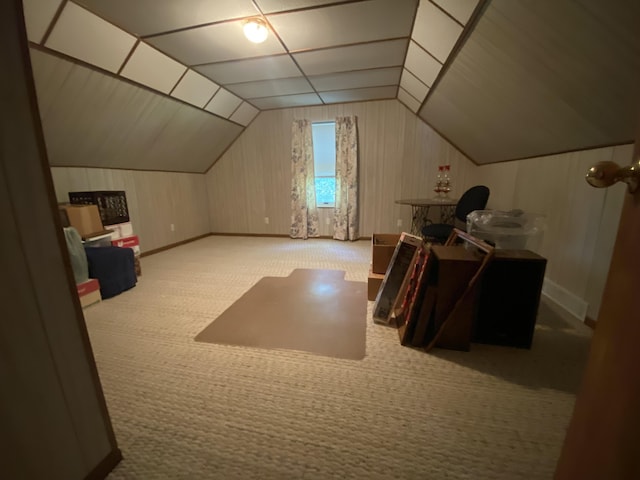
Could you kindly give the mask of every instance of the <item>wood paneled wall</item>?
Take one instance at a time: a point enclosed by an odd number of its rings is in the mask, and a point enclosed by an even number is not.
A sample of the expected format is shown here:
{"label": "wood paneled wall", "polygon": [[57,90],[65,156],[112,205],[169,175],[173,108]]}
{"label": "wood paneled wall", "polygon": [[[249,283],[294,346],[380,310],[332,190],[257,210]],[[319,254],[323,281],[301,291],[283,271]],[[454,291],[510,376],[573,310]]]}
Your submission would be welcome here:
{"label": "wood paneled wall", "polygon": [[528,212],[546,215],[547,227],[538,252],[548,259],[546,277],[588,304],[587,315],[591,318],[596,319],[612,253],[626,187],[619,184],[607,189],[594,189],[585,182],[585,175],[589,167],[601,160],[612,160],[623,166],[631,161],[633,145],[603,148],[477,167],[475,179],[479,183],[485,183],[491,190],[488,208],[507,210],[517,208]]}
{"label": "wood paneled wall", "polygon": [[[291,126],[294,119],[306,118],[312,121],[328,121],[340,116],[353,115],[358,116],[360,171],[360,233],[364,236],[382,232],[409,231],[411,223],[411,210],[409,206],[397,205],[395,201],[403,198],[432,197],[438,164],[450,163],[455,196],[466,190],[473,180],[473,173],[477,168],[467,158],[396,100],[381,101],[266,111],[261,113],[234,144],[207,173],[211,230],[215,232],[288,234],[290,225],[290,166]],[[321,209],[321,235],[332,235],[332,228],[324,221],[331,213],[331,209]],[[402,220],[402,227],[397,226],[397,220]],[[265,224],[265,217],[269,217],[269,224]]]}
{"label": "wood paneled wall", "polygon": [[[61,167],[51,167],[58,202],[68,202],[68,191],[110,190],[122,190],[126,192],[130,216],[134,231],[139,237],[142,252],[152,250],[209,233],[208,202],[204,175],[198,174],[89,168]],[[172,223],[175,230],[171,230]]]}

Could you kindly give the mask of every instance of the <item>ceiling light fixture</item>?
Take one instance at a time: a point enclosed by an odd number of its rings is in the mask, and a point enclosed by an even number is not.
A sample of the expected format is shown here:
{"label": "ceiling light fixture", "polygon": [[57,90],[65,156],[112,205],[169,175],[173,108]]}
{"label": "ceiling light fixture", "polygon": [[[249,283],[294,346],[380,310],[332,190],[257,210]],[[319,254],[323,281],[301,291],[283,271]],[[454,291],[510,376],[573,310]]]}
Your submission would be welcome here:
{"label": "ceiling light fixture", "polygon": [[265,41],[268,35],[268,29],[264,20],[260,18],[251,18],[244,24],[243,29],[245,36],[252,42],[257,43],[261,43]]}

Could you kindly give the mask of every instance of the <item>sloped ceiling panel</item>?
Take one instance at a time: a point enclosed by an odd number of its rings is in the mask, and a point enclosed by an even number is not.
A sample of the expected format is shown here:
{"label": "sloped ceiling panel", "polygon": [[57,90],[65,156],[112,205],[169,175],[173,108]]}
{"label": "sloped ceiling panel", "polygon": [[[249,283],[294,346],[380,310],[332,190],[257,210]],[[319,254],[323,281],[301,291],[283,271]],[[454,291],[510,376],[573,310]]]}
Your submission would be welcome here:
{"label": "sloped ceiling panel", "polygon": [[335,3],[339,3],[339,0],[256,0],[256,2],[264,13],[270,13],[288,10],[318,6]]}
{"label": "sloped ceiling panel", "polygon": [[275,29],[290,52],[329,47],[410,36],[415,8],[415,2],[410,1],[390,2],[386,0],[371,0],[366,2],[337,5],[324,8],[272,15],[267,16],[269,22]]}
{"label": "sloped ceiling panel", "polygon": [[37,95],[49,160],[51,166],[73,166],[173,171],[199,173],[205,172],[244,129],[241,125],[213,116],[194,107],[150,91],[114,77],[31,48],[31,56]]}
{"label": "sloped ceiling panel", "polygon": [[285,49],[274,35],[269,35],[263,43],[256,44],[247,41],[243,32],[243,21],[239,21],[215,24],[188,30],[184,30],[145,39],[147,42],[187,65],[191,66],[201,64],[247,58],[252,58],[267,55],[285,54]]}
{"label": "sloped ceiling panel", "polygon": [[149,35],[158,32],[176,30],[195,25],[200,25],[255,15],[259,13],[251,0],[106,0],[75,0],[76,2],[98,13],[106,19],[139,36]]}
{"label": "sloped ceiling panel", "polygon": [[255,59],[241,60],[236,60],[228,62],[223,62],[196,67],[195,69],[205,75],[215,78],[222,84],[246,82],[281,78],[283,75],[285,78],[302,76],[302,74],[289,55],[277,55],[279,56],[264,57]]}
{"label": "sloped ceiling panel", "polygon": [[427,97],[419,115],[477,163],[482,164],[600,146],[627,143],[633,140],[640,94],[638,86],[640,75],[640,35],[636,32],[640,21],[640,2],[633,0],[616,0],[611,2],[538,0],[532,1],[492,0],[453,62]]}
{"label": "sloped ceiling panel", "polygon": [[309,51],[293,55],[293,57],[307,75],[317,75],[334,73],[353,70],[402,66],[407,46],[407,39],[397,39],[388,41],[374,42],[365,44]]}

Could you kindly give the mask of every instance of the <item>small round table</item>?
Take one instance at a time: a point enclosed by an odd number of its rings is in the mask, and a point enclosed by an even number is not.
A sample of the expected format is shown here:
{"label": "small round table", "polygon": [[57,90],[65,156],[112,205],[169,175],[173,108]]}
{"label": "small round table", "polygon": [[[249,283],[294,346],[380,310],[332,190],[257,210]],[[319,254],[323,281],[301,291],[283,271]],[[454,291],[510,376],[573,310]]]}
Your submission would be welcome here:
{"label": "small round table", "polygon": [[440,219],[441,223],[453,224],[454,220],[455,207],[459,200],[447,197],[427,199],[408,199],[396,200],[395,203],[403,205],[410,205],[412,208],[412,225],[411,234],[422,236],[422,227],[429,225],[431,222],[428,217],[430,208],[435,206],[440,208]]}

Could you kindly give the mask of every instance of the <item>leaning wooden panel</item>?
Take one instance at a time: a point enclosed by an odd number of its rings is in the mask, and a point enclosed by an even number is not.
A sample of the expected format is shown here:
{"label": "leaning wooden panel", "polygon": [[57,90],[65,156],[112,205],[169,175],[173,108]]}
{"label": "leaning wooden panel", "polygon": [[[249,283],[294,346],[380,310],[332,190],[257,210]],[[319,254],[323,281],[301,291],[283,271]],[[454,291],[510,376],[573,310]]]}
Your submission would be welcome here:
{"label": "leaning wooden panel", "polygon": [[[415,320],[415,324],[413,334],[411,340],[411,345],[415,347],[423,347],[427,337],[427,330],[431,322],[437,299],[437,287],[431,279],[437,276],[433,274],[436,272],[436,268],[430,268],[429,272],[425,281],[425,291],[420,310]],[[435,258],[431,257],[431,263],[435,262]]]}
{"label": "leaning wooden panel", "polygon": [[[435,346],[464,350],[468,350],[471,339],[473,318],[478,282],[494,254],[493,247],[478,239],[455,228],[444,246],[433,246],[432,250],[435,256],[452,260],[452,267],[449,273],[452,278],[445,278],[444,272],[439,267],[438,289],[434,315],[427,327],[427,337],[425,351],[429,351]],[[455,247],[454,243],[460,238],[477,250],[468,250],[463,246]],[[476,252],[483,252],[485,257],[480,257]]]}

